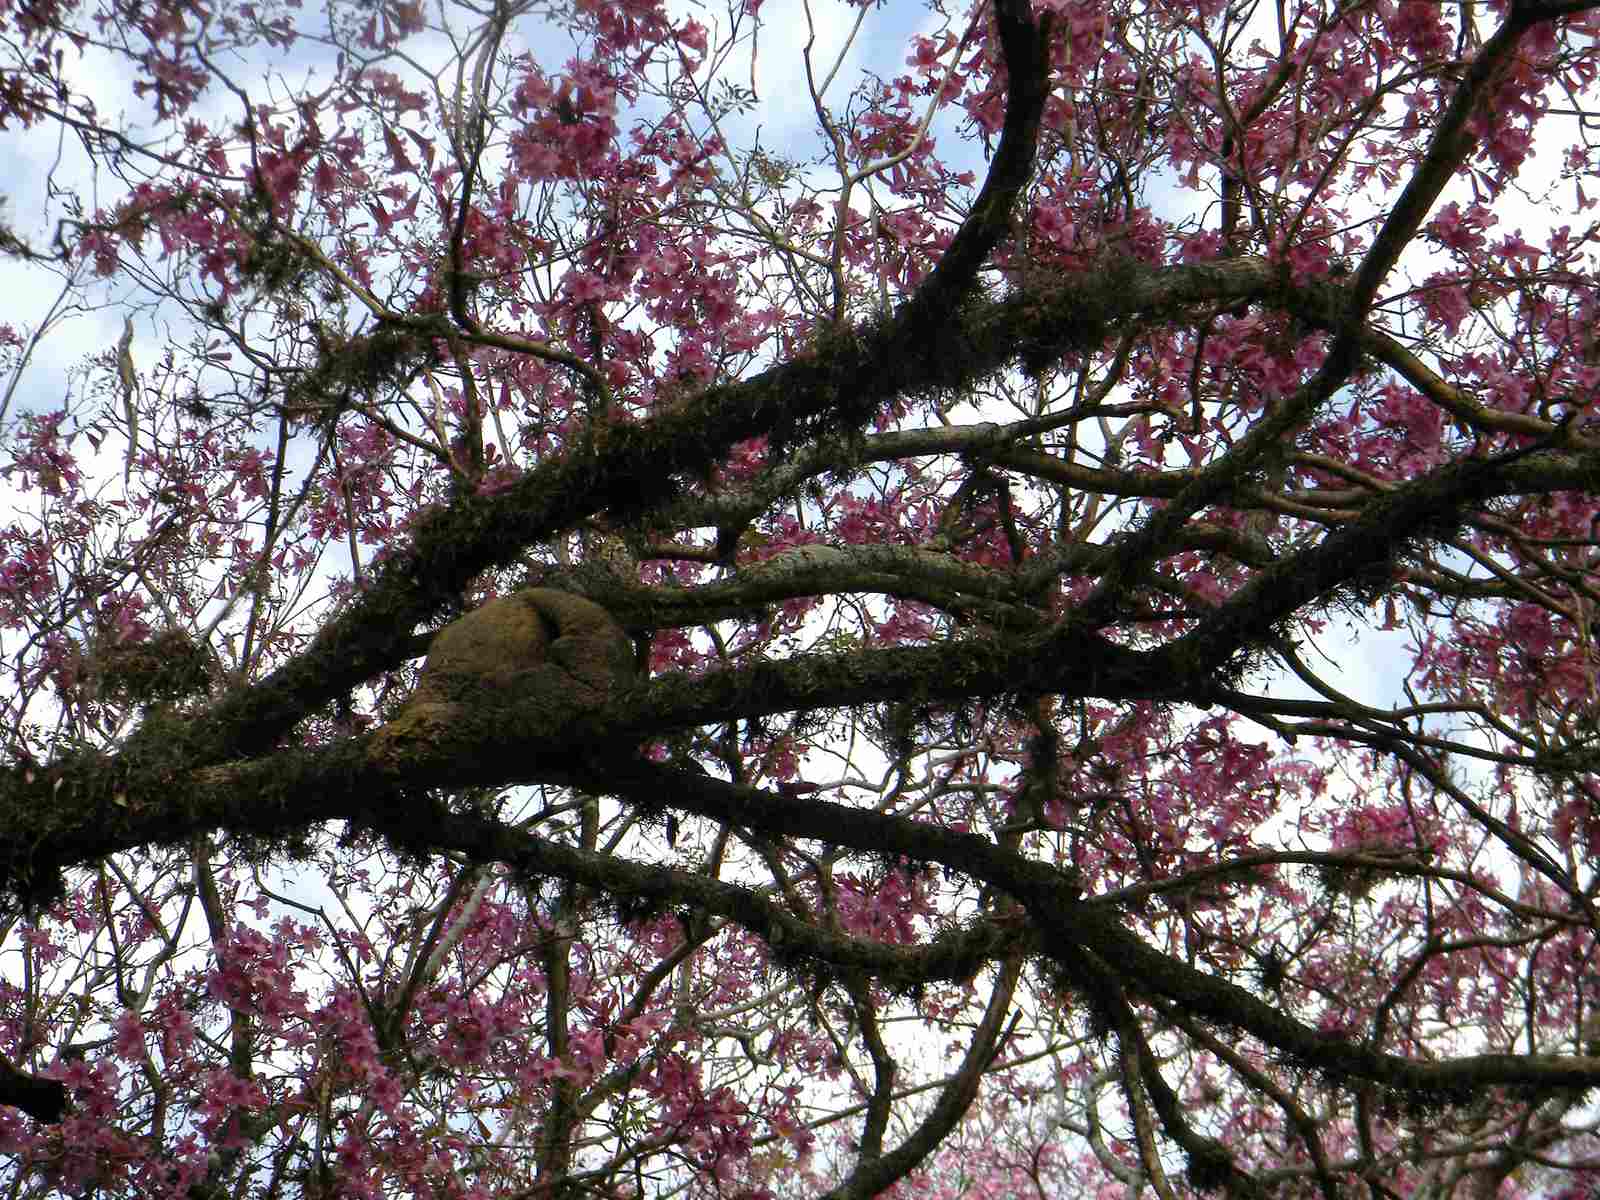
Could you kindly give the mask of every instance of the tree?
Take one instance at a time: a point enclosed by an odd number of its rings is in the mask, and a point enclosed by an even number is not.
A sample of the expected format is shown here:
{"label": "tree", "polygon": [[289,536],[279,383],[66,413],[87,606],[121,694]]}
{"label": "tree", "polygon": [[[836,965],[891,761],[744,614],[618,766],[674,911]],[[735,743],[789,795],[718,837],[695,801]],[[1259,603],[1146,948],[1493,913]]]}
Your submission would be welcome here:
{"label": "tree", "polygon": [[[7,327],[0,602],[4,633],[0,1130],[10,1194],[333,1197],[1121,1195],[1579,1197],[1595,1186],[1600,820],[1600,436],[1592,128],[1598,6],[1564,1],[983,0],[974,7],[735,4],[717,13],[641,0],[140,4],[68,0],[5,8],[0,121],[49,165],[18,183],[3,246],[19,307],[53,279],[55,304]],[[438,629],[527,588],[516,652],[482,618],[416,675]],[[613,660],[598,674],[555,652],[576,613]],[[66,331],[101,327],[103,351],[54,367]]]}

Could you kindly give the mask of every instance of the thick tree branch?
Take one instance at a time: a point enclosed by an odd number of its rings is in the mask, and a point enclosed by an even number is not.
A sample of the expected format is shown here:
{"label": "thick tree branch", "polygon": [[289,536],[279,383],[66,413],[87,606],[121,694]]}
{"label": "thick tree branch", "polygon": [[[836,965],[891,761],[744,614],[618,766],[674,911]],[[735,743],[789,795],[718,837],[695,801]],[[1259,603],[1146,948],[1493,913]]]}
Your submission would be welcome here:
{"label": "thick tree branch", "polygon": [[[511,562],[529,546],[604,510],[631,512],[669,498],[683,477],[708,469],[731,444],[761,434],[785,437],[853,428],[891,396],[965,385],[1015,360],[1021,353],[1098,341],[1103,330],[1125,320],[1178,314],[1193,307],[1278,297],[1277,271],[1263,260],[1242,259],[1169,268],[1122,263],[1069,278],[1048,294],[1022,294],[955,313],[909,308],[882,327],[829,337],[810,354],[743,381],[711,388],[638,425],[596,425],[566,453],[493,496],[467,496],[416,523],[412,546],[386,559],[351,609],[326,624],[308,649],[264,680],[228,695],[205,714],[163,731],[164,750],[178,749],[191,766],[221,761],[273,745],[303,716],[402,659],[413,629],[448,605],[481,572]],[[948,347],[944,356],[924,353],[928,344]]]}
{"label": "thick tree branch", "polygon": [[1013,895],[1044,932],[1048,954],[1070,968],[1087,949],[1133,994],[1162,996],[1218,1027],[1246,1031],[1285,1057],[1336,1078],[1365,1078],[1395,1091],[1433,1097],[1466,1096],[1492,1086],[1551,1088],[1600,1086],[1600,1058],[1582,1056],[1482,1054],[1435,1062],[1384,1054],[1365,1045],[1306,1026],[1232,982],[1198,970],[1151,947],[1122,924],[1115,909],[1077,896],[1075,884],[1047,864],[1027,860],[975,835],[954,832],[895,817],[814,801],[786,798],[687,773],[641,764],[628,778],[612,777],[607,783],[617,794],[647,796],[716,819],[733,820],[767,832],[940,863]]}
{"label": "thick tree branch", "polygon": [[[986,921],[948,931],[926,945],[892,945],[830,932],[750,888],[659,865],[633,862],[610,854],[563,845],[474,814],[433,812],[429,819],[437,819],[437,849],[461,854],[480,862],[502,862],[531,875],[560,879],[614,896],[635,898],[657,909],[686,909],[726,918],[764,939],[779,960],[824,973],[859,972],[898,990],[922,983],[968,980],[989,963],[1010,954],[1031,952],[1037,945],[1025,931]],[[370,816],[367,823],[381,832],[408,837],[415,826],[400,813]]]}
{"label": "thick tree branch", "polygon": [[1549,450],[1511,460],[1466,460],[1452,463],[1368,501],[1358,518],[1333,531],[1313,548],[1281,559],[1259,572],[1226,602],[1167,649],[1184,674],[1214,671],[1243,648],[1260,644],[1279,623],[1305,605],[1346,587],[1356,592],[1388,589],[1409,546],[1448,537],[1466,521],[1470,508],[1490,498],[1510,493],[1600,487],[1600,451]]}
{"label": "thick tree branch", "polygon": [[144,736],[118,757],[90,755],[0,775],[0,807],[16,831],[0,880],[23,895],[49,883],[60,869],[151,842],[169,842],[215,827],[266,832],[349,815],[297,803],[297,785],[313,796],[360,785],[376,796],[392,794],[402,767],[409,787],[456,787],[567,779],[584,769],[585,754],[684,728],[741,717],[892,701],[935,704],[1008,694],[1199,701],[1222,692],[1233,659],[1301,607],[1341,589],[1386,584],[1396,556],[1408,543],[1447,532],[1463,520],[1466,507],[1499,494],[1593,486],[1600,480],[1600,450],[1551,451],[1507,462],[1477,461],[1451,465],[1373,499],[1360,517],[1313,547],[1275,563],[1174,643],[1148,651],[1130,650],[1083,630],[1076,619],[1023,637],[974,636],[928,646],[866,650],[759,662],[690,679],[669,676],[616,693],[593,710],[576,709],[560,695],[507,696],[507,710],[480,713],[398,765],[372,763],[360,738],[315,751],[282,751],[193,774],[185,740],[165,733],[183,728],[184,718],[153,714]]}
{"label": "thick tree branch", "polygon": [[1347,329],[1339,341],[1355,341],[1359,327],[1385,278],[1413,238],[1440,195],[1478,142],[1471,124],[1516,51],[1520,38],[1534,24],[1558,14],[1538,12],[1533,5],[1515,3],[1507,20],[1481,48],[1448,103],[1422,161],[1396,199],[1351,282],[1346,315]]}
{"label": "thick tree branch", "polygon": [[[784,837],[796,837],[943,865],[1010,894],[1024,906],[1043,935],[1046,953],[1070,966],[1086,949],[1115,971],[1131,993],[1161,996],[1219,1027],[1247,1031],[1287,1058],[1337,1078],[1361,1077],[1395,1090],[1433,1096],[1463,1094],[1489,1085],[1546,1088],[1600,1086],[1600,1060],[1578,1056],[1487,1054],[1427,1063],[1388,1055],[1311,1029],[1227,980],[1196,970],[1149,946],[1123,926],[1114,907],[1079,898],[1074,883],[1046,864],[1035,862],[975,835],[817,800],[791,798],[642,762],[621,773],[583,770],[587,787]],[[543,842],[493,825],[451,816],[423,798],[386,793],[362,766],[359,746],[351,745],[304,757],[306,767],[321,758],[321,771],[287,772],[283,754],[272,763],[277,794],[266,791],[252,764],[207,772],[209,786],[195,788],[183,801],[190,820],[261,833],[341,817],[380,829],[400,842],[454,849],[471,857],[586,878],[595,886],[619,892],[702,888],[701,901],[714,910],[737,910],[753,926],[783,924],[776,910],[759,911],[736,891]],[[148,842],[177,821],[173,812],[149,813],[142,823],[131,810],[123,815],[133,845]],[[49,845],[51,832],[39,829],[41,858],[66,847]],[[847,956],[847,946],[826,946],[827,954]],[[793,932],[823,948],[816,933]],[[875,958],[872,967],[888,969],[894,964]]]}

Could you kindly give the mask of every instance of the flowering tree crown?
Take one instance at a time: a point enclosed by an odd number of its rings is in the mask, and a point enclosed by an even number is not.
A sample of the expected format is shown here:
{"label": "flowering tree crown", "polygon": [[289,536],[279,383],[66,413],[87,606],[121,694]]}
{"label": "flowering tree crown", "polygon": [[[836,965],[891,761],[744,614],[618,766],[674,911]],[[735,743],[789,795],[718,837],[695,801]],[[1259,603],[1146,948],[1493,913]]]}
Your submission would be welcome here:
{"label": "flowering tree crown", "polygon": [[[276,3],[61,0],[0,7],[0,123],[28,155],[0,241],[14,301],[0,336],[0,663],[0,1170],[12,1195],[359,1197],[1191,1195],[1578,1198],[1595,1188],[1600,820],[1600,355],[1592,128],[1600,10],[1575,0],[981,0],[969,6],[733,0],[725,10],[633,0]],[[101,352],[60,359],[68,340],[99,327]]]}

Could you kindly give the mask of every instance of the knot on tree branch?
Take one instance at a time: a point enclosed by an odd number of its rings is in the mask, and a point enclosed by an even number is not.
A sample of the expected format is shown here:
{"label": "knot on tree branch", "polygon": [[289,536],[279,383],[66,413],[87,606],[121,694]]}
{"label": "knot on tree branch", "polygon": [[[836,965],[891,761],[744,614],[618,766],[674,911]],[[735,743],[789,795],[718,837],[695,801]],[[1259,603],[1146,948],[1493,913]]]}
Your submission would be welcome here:
{"label": "knot on tree branch", "polygon": [[601,704],[613,688],[632,680],[637,673],[631,640],[607,610],[587,599],[551,589],[533,588],[495,599],[446,626],[435,637],[416,688],[397,717],[374,736],[371,753],[374,760],[388,763],[417,749],[434,749],[442,742],[492,733],[493,714],[511,700],[525,703],[530,696],[539,701],[540,716],[555,722],[571,712]]}

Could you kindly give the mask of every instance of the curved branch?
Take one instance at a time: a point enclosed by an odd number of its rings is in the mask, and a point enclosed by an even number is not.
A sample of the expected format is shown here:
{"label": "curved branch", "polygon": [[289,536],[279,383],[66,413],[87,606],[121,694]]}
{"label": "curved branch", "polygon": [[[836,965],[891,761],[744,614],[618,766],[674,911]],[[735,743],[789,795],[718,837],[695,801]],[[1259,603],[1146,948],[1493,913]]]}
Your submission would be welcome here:
{"label": "curved branch", "polygon": [[1021,974],[1022,955],[1014,955],[1006,960],[994,985],[985,1013],[974,1033],[958,1070],[944,1085],[928,1116],[893,1150],[860,1164],[843,1183],[823,1195],[822,1200],[869,1200],[902,1179],[938,1147],[962,1120],[976,1095],[980,1081],[997,1054],[1002,1037],[1004,1021]]}
{"label": "curved branch", "polygon": [[1132,994],[1163,997],[1215,1026],[1247,1032],[1283,1056],[1335,1079],[1367,1079],[1398,1092],[1434,1098],[1475,1094],[1485,1087],[1582,1088],[1600,1086],[1600,1058],[1586,1056],[1483,1054],[1430,1062],[1382,1053],[1362,1043],[1304,1025],[1231,981],[1200,971],[1152,947],[1122,925],[1114,908],[1078,897],[1074,882],[1047,864],[1026,860],[978,836],[814,800],[796,800],[648,764],[638,764],[625,775],[607,777],[608,789],[625,796],[643,796],[705,816],[736,821],[767,832],[936,862],[1007,892],[1021,902],[1044,935],[1047,954],[1072,969],[1086,949],[1116,975],[1119,985]]}

